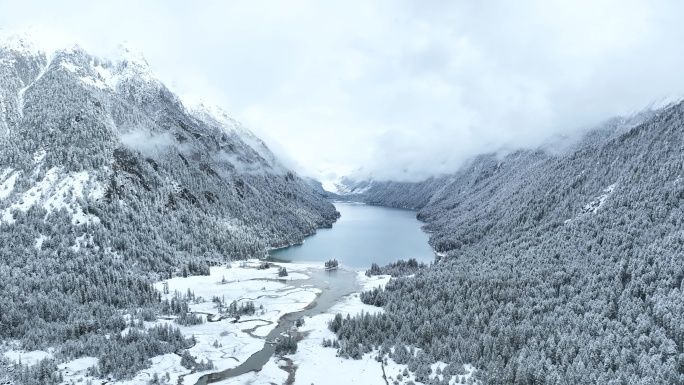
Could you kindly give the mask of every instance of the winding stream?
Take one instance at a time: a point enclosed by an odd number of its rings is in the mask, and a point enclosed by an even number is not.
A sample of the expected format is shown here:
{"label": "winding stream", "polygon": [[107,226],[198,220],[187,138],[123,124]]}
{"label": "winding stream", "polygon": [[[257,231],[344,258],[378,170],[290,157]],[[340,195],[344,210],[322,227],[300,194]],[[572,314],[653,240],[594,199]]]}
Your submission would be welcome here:
{"label": "winding stream", "polygon": [[[307,280],[295,280],[287,282],[292,286],[312,285],[322,291],[312,303],[303,311],[288,314],[280,318],[277,326],[264,338],[264,347],[239,365],[234,368],[219,372],[207,374],[199,378],[195,385],[204,385],[213,383],[254,371],[260,370],[269,360],[275,352],[275,345],[265,341],[272,341],[283,333],[287,333],[299,317],[310,316],[324,313],[342,297],[359,290],[357,285],[355,272],[341,269],[332,271],[326,271],[322,269],[316,269],[309,272],[311,278]],[[267,325],[256,325],[258,327]]]}

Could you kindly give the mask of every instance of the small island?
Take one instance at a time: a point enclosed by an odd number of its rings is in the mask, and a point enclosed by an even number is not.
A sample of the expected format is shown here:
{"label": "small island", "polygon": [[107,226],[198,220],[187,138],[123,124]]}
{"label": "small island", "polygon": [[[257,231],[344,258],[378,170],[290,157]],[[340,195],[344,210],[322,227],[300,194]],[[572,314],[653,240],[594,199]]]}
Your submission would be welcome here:
{"label": "small island", "polygon": [[338,262],[336,259],[332,259],[325,262],[325,270],[336,270],[338,267]]}

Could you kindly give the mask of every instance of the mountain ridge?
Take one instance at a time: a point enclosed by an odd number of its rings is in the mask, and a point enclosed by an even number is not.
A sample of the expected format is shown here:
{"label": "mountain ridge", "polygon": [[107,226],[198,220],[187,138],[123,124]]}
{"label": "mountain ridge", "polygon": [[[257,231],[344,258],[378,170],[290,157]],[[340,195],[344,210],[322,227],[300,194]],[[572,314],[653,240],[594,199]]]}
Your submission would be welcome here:
{"label": "mountain ridge", "polygon": [[614,117],[585,132],[578,139],[566,138],[560,138],[538,148],[509,150],[504,152],[481,154],[470,159],[455,173],[430,176],[418,182],[356,178],[352,175],[339,177],[334,182],[337,192],[332,192],[344,199],[362,201],[366,203],[418,210],[426,206],[439,191],[456,182],[454,176],[467,172],[473,173],[483,162],[493,162],[498,164],[509,163],[517,157],[535,154],[545,154],[551,157],[561,157],[583,148],[592,147],[599,147],[606,142],[619,136],[636,127],[641,123],[656,116],[663,111],[678,104],[670,103],[664,107],[653,109],[649,108],[626,117]]}
{"label": "mountain ridge", "polygon": [[[4,60],[5,65],[3,89],[14,91],[16,98],[3,97],[3,121],[6,127],[5,147],[19,147],[17,141],[33,148],[20,153],[10,150],[5,151],[10,159],[24,157],[6,168],[4,200],[9,199],[21,171],[11,171],[18,163],[29,169],[33,169],[32,160],[40,153],[44,169],[52,170],[54,165],[81,172],[84,160],[92,163],[91,171],[109,167],[113,170],[128,169],[121,163],[127,148],[145,155],[159,155],[177,149],[179,161],[189,168],[191,158],[199,159],[199,170],[217,177],[232,177],[238,173],[279,175],[292,180],[296,176],[280,164],[264,143],[221,110],[205,106],[187,107],[153,75],[141,54],[124,47],[120,59],[113,61],[99,59],[90,55],[78,46],[54,52],[49,62],[46,55],[19,38],[20,51],[14,48],[17,44],[0,46],[8,60]],[[67,141],[92,140],[83,136],[100,135],[98,149],[60,160],[54,159],[56,150],[68,147],[69,143],[58,142],[66,137]],[[46,83],[67,83],[72,91],[67,94],[57,92],[48,102],[47,108],[37,111],[34,106],[42,106],[45,90],[37,91]],[[45,129],[58,140],[45,141],[43,135],[34,135],[29,138],[12,135],[13,128],[31,125]],[[71,126],[75,132],[66,135],[55,127],[64,124]],[[330,219],[320,219],[318,225],[330,225]],[[141,182],[141,170],[134,170]],[[80,104],[78,111],[68,110]],[[119,189],[109,188],[109,195]],[[92,99],[85,104],[83,97]],[[49,117],[44,113],[50,108]]]}

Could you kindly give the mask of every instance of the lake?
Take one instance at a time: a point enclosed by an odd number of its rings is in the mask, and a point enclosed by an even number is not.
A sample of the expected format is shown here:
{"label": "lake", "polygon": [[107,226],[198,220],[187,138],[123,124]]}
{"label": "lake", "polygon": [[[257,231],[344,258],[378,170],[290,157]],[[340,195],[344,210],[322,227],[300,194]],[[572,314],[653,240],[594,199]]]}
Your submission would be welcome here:
{"label": "lake", "polygon": [[336,202],[335,205],[341,216],[331,229],[319,229],[317,233],[306,238],[303,244],[270,251],[269,255],[274,260],[292,262],[318,262],[322,264],[329,259],[336,259],[344,266],[355,269],[368,269],[374,262],[381,266],[402,259],[414,258],[418,261],[428,263],[434,260],[434,253],[428,242],[428,234],[421,230],[422,223],[416,219],[416,211],[368,205],[358,203]]}

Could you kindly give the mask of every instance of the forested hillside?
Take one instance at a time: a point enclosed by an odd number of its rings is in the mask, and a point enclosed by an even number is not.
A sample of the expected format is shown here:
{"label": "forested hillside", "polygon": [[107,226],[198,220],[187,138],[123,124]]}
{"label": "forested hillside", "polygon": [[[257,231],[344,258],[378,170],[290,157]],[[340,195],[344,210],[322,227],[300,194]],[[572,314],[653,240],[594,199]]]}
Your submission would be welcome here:
{"label": "forested hillside", "polygon": [[[118,58],[106,59],[93,56],[77,46],[46,55],[22,38],[14,37],[0,44],[0,348],[9,346],[26,350],[56,348],[56,358],[85,356],[110,357],[100,373],[124,377],[144,365],[148,356],[176,350],[186,342],[171,331],[150,332],[134,341],[107,339],[127,326],[126,313],[149,319],[163,306],[150,283],[169,276],[207,273],[209,264],[263,254],[267,248],[301,242],[303,237],[335,221],[340,214],[302,179],[281,165],[262,141],[218,109],[187,105],[155,78],[143,56],[123,46]],[[50,378],[36,379],[28,372],[22,382],[50,383]],[[133,357],[139,361],[113,363]]]}
{"label": "forested hillside", "polygon": [[[408,362],[422,379],[427,377],[427,364],[440,361],[456,364],[472,363],[480,370],[479,377],[488,384],[684,384],[684,140],[684,103],[628,119],[616,119],[589,133],[583,140],[560,153],[541,150],[515,152],[504,157],[480,156],[455,174],[408,186],[376,182],[362,197],[368,202],[421,208],[417,215],[432,233],[430,243],[445,256],[431,267],[417,270],[414,275],[393,279],[384,289],[364,294],[363,301],[384,306],[386,314],[349,319],[336,327],[343,355],[358,356],[359,351],[381,346],[399,362]],[[421,348],[415,357],[398,348],[409,346]]]}

